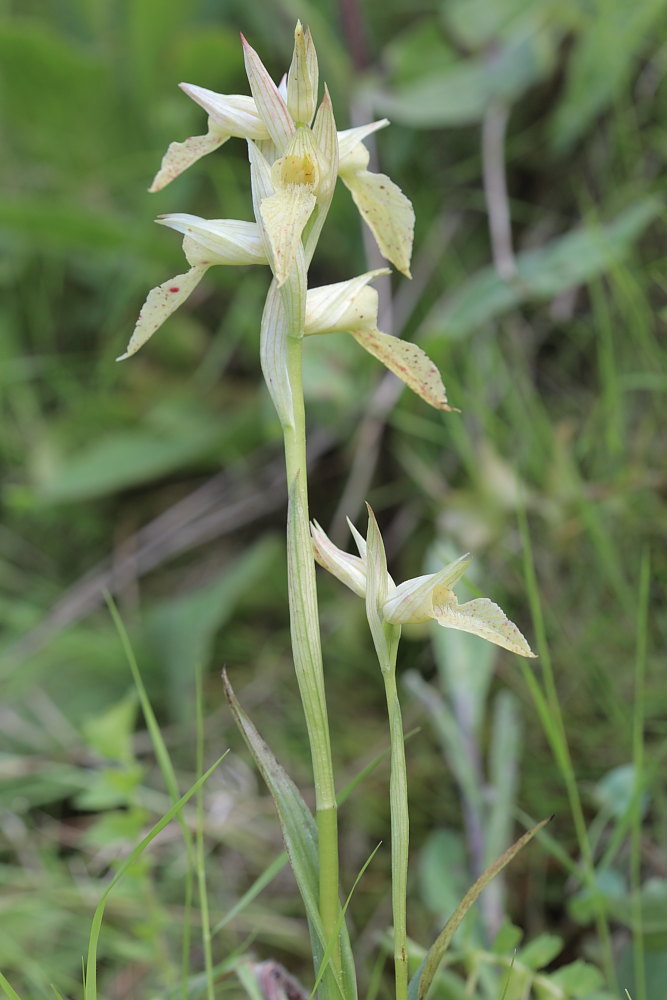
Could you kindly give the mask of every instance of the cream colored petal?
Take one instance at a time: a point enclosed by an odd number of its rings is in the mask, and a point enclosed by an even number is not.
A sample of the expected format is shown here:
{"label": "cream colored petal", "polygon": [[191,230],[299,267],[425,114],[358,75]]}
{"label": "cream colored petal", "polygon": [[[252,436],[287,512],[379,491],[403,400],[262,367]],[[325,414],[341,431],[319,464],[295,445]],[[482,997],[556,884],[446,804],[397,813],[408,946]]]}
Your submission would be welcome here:
{"label": "cream colored petal", "polygon": [[367,287],[369,282],[381,275],[389,273],[387,268],[373,270],[346,281],[311,289],[307,292],[305,335],[316,335],[355,329],[376,329],[378,300],[376,291]]}
{"label": "cream colored petal", "polygon": [[179,232],[190,239],[190,245],[194,244],[198,249],[185,253],[191,265],[207,263],[212,264],[241,265],[264,264],[268,263],[260,229],[256,223],[239,220],[208,220],[185,213],[175,213],[159,217],[157,222]]}
{"label": "cream colored petal", "polygon": [[340,171],[345,170],[349,160],[348,158],[353,155],[356,147],[361,147],[362,140],[371,134],[389,125],[389,119],[382,119],[365,125],[352,128],[338,132],[338,136]]}
{"label": "cream colored petal", "polygon": [[286,104],[255,50],[248,43],[242,34],[241,36],[243,47],[246,72],[257,110],[270,136],[280,153],[284,152],[295,131],[295,126]]}
{"label": "cream colored petal", "polygon": [[187,272],[174,277],[151,290],[141,310],[134,330],[125,353],[116,359],[120,361],[132,356],[151,338],[154,333],[164,322],[189,296],[201,280],[209,265],[201,265],[192,268]]}
{"label": "cream colored petal", "polygon": [[210,118],[231,136],[256,140],[265,140],[269,138],[269,133],[257,109],[254,99],[246,95],[224,95],[193,84],[181,83],[180,88],[207,112]]}
{"label": "cream colored petal", "polygon": [[348,526],[352,535],[362,560],[365,560],[367,555],[367,548],[366,541],[348,517],[346,518]]}
{"label": "cream colored petal", "polygon": [[293,184],[262,201],[260,207],[261,216],[272,251],[274,263],[274,273],[279,286],[286,281],[301,244],[301,235],[316,202],[314,194],[302,185]]}
{"label": "cream colored petal", "polygon": [[409,277],[415,219],[412,204],[397,185],[384,174],[372,173],[366,170],[351,172],[346,171],[340,173],[341,178],[350,191],[362,217],[371,230],[381,252],[396,268]]}
{"label": "cream colored petal", "polygon": [[171,142],[161,162],[161,166],[148,190],[152,193],[161,190],[195,162],[205,155],[217,149],[230,138],[230,134],[219,125],[209,118],[209,132],[203,136],[192,136],[181,142]]}
{"label": "cream colored petal", "polygon": [[375,329],[350,330],[352,335],[363,348],[379,360],[419,396],[432,406],[438,409],[450,411],[455,409],[448,404],[445,390],[440,373],[435,365],[420,347],[413,343],[389,336]]}
{"label": "cream colored petal", "polygon": [[338,138],[332,104],[328,90],[325,84],[323,97],[319,107],[313,127],[313,135],[320,151],[322,163],[322,176],[319,195],[320,200],[327,202],[333,195],[339,167],[339,155]]}
{"label": "cream colored petal", "polygon": [[361,597],[365,597],[366,589],[366,568],[363,560],[340,549],[331,541],[317,522],[312,522],[311,529],[315,558],[319,564]]}
{"label": "cream colored petal", "polygon": [[500,607],[488,599],[476,599],[460,605],[455,596],[450,592],[451,596],[446,604],[434,607],[434,616],[438,624],[473,634],[524,657],[535,657],[526,640],[514,623],[510,621]]}
{"label": "cream colored petal", "polygon": [[394,592],[384,604],[383,613],[385,620],[395,624],[415,624],[434,618],[434,595],[438,595],[443,603],[449,595],[453,596],[450,589],[462,577],[472,560],[470,555],[466,554],[434,574],[430,574],[411,579],[397,586]]}

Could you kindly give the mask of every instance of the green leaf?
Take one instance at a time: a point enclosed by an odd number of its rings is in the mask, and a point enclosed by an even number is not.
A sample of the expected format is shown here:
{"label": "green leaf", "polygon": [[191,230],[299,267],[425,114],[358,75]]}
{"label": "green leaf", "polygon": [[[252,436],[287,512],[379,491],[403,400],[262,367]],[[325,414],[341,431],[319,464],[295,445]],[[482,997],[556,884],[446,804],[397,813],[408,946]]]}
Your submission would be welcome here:
{"label": "green leaf", "polygon": [[559,969],[549,976],[550,982],[562,989],[568,997],[578,998],[583,997],[604,985],[603,977],[597,968],[581,960],[577,960]]}
{"label": "green leaf", "polygon": [[444,69],[403,86],[393,93],[379,92],[372,95],[378,110],[395,121],[413,128],[431,128],[469,125],[480,121],[491,103],[498,100],[512,102],[552,70],[556,50],[555,41],[547,32],[530,31],[519,33],[510,41],[500,45],[490,54],[460,60]]}
{"label": "green leaf", "polygon": [[[310,932],[314,968],[317,975],[325,953],[327,943],[319,912],[319,874],[316,825],[312,815],[293,782],[274,756],[242,708],[235,695],[224,670],[223,681],[226,696],[236,722],[272,796],[277,810],[286,849],[306,911]],[[339,936],[346,983],[338,985],[340,998],[356,995],[354,966],[346,926],[342,921]]]}
{"label": "green leaf", "polygon": [[588,23],[577,40],[568,67],[565,90],[557,111],[552,121],[552,141],[555,148],[562,152],[568,149],[590,129],[592,121],[604,111],[628,84],[644,46],[651,42],[651,33],[658,21],[663,20],[660,30],[664,30],[664,0],[633,0],[632,4],[624,0],[600,0],[583,8],[588,14]]}
{"label": "green leaf", "polygon": [[662,202],[656,198],[647,198],[637,203],[608,223],[598,225],[588,224],[555,239],[545,246],[518,254],[516,258],[517,278],[511,282],[503,280],[494,268],[488,267],[478,272],[448,301],[438,303],[423,323],[425,330],[443,332],[450,340],[462,337],[525,302],[550,300],[568,289],[584,283],[605,272],[622,259],[645,228],[663,210]]}
{"label": "green leaf", "polygon": [[208,666],[216,633],[229,621],[240,601],[273,572],[280,545],[275,537],[268,536],[247,548],[244,553],[228,565],[212,582],[195,590],[158,603],[146,613],[142,629],[142,638],[155,661],[159,663],[167,681],[167,692],[175,714],[182,718],[192,697],[194,672],[196,668]]}
{"label": "green leaf", "polygon": [[409,984],[409,1000],[423,1000],[432,984],[445,953],[455,933],[469,910],[485,888],[553,817],[548,817],[537,824],[516,841],[511,847],[483,872],[461,900],[458,906],[443,928],[424,958]]}
{"label": "green leaf", "polygon": [[519,962],[533,970],[540,970],[547,965],[561,952],[563,945],[563,939],[554,934],[543,933],[530,942],[520,950],[517,957]]}
{"label": "green leaf", "polygon": [[132,735],[134,731],[138,706],[136,692],[131,691],[128,695],[101,713],[86,720],[83,725],[83,733],[88,745],[102,757],[109,761],[129,763],[134,759]]}

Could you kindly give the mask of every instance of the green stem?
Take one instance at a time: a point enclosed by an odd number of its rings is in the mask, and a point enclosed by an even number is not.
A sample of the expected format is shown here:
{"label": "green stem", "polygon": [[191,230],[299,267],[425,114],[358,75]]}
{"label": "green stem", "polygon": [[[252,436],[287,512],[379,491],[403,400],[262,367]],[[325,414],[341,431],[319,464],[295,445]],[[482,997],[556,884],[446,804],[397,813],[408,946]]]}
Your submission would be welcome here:
{"label": "green stem", "polygon": [[315,787],[319,864],[319,900],[320,914],[327,941],[335,941],[330,958],[334,973],[341,983],[341,957],[338,942],[339,896],[337,808],[325,695],[316,592],[315,570],[309,524],[306,453],[305,414],[302,383],[302,340],[294,337],[287,337],[287,363],[293,402],[293,422],[283,427],[287,478],[292,514],[288,520],[288,574],[292,643],[296,675],[304,710],[312,760]]}
{"label": "green stem", "polygon": [[409,821],[407,775],[402,718],[396,683],[395,662],[396,643],[395,643],[392,669],[383,673],[390,729],[391,761],[390,792],[392,874],[392,902],[394,934],[395,1000],[407,1000],[408,992],[407,935],[407,887],[409,832]]}

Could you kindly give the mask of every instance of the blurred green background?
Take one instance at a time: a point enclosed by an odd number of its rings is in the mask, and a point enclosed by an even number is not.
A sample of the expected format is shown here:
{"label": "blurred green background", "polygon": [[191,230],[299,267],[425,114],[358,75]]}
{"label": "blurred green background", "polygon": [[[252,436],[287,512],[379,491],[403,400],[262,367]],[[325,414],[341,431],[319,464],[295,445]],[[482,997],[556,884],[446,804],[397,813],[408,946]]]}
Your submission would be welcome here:
{"label": "blurred green background", "polygon": [[[394,124],[376,136],[375,161],[413,200],[417,216],[413,282],[398,278],[384,289],[383,329],[419,341],[440,367],[457,414],[438,414],[404,393],[344,335],[306,344],[313,515],[345,545],[344,515],[363,525],[363,499],[379,514],[395,579],[418,575],[431,560],[471,550],[476,558],[472,581],[534,637],[524,560],[529,539],[556,683],[614,942],[619,981],[638,1000],[664,1000],[667,948],[665,597],[667,509],[665,450],[665,212],[667,4],[662,0],[367,0],[297,4],[289,0],[3,0],[0,4],[0,300],[2,519],[0,538],[3,703],[0,712],[0,968],[29,997],[77,995],[91,913],[111,869],[169,804],[136,703],[128,666],[102,594],[114,594],[185,790],[194,779],[194,676],[203,667],[206,761],[234,748],[206,786],[206,841],[213,924],[219,922],[281,849],[273,810],[223,707],[218,672],[226,662],[240,698],[290,773],[308,790],[308,757],[290,661],[283,542],[284,497],[279,429],[258,371],[259,320],[268,282],[265,270],[216,268],[136,359],[116,365],[148,289],[184,269],[179,238],[150,221],[164,211],[249,220],[251,209],[244,145],[233,140],[154,197],[145,192],[170,141],[205,131],[205,114],[176,88],[182,79],[225,93],[247,93],[238,34],[242,29],[277,80],[288,66],[296,17],[311,26],[340,129],[386,114]],[[516,658],[445,638],[414,627],[403,644],[406,728],[421,728],[409,741],[414,859],[410,934],[426,946],[448,912],[452,865],[464,888],[479,860],[470,839],[471,789],[456,769],[456,738],[471,738],[479,793],[502,803],[494,836],[502,850],[519,822],[557,812],[554,841],[519,859],[486,925],[467,932],[488,941],[503,912],[531,937],[547,932],[561,937],[561,961],[601,959],[590,908],[567,864],[579,858],[563,781]],[[101,977],[108,998],[164,996],[178,979],[185,860],[178,833],[166,832],[112,898],[103,935]],[[361,601],[322,577],[322,614],[333,739],[341,787],[387,745],[380,680],[376,674]],[[352,902],[353,941],[365,968],[361,993],[390,995],[377,958],[390,917],[386,761],[343,808],[342,831],[347,890],[378,840],[385,841]],[[214,936],[215,955],[277,959],[309,981],[301,910],[286,873]],[[355,208],[343,189],[338,193],[311,273],[313,285],[342,280],[378,264],[365,252]],[[632,968],[627,828],[642,789],[641,881],[646,924],[644,977]],[[646,646],[644,768],[633,754],[633,713],[642,643]],[[641,559],[650,559],[650,585],[641,602]],[[231,974],[220,982],[220,995],[241,990]]]}

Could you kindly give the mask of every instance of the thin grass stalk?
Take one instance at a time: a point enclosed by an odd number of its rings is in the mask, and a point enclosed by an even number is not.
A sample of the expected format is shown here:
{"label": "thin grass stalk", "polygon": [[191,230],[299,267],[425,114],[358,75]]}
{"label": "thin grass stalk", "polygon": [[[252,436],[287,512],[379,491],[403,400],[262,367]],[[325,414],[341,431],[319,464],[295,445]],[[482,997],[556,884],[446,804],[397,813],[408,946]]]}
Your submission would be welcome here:
{"label": "thin grass stalk", "polygon": [[[591,891],[595,908],[596,928],[600,942],[602,962],[609,987],[618,991],[610,928],[597,885],[594,859],[569,747],[547,640],[543,613],[532,556],[532,548],[525,510],[521,505],[518,509],[519,524],[524,550],[524,572],[542,670],[545,702],[549,712],[541,712],[542,721],[566,790],[582,862],[581,877]],[[524,674],[529,673],[523,665]]]}
{"label": "thin grass stalk", "polygon": [[642,556],[640,567],[638,614],[635,665],[635,688],[633,730],[633,752],[634,786],[632,804],[632,823],[630,843],[630,879],[632,898],[633,924],[633,958],[636,1000],[647,1000],[647,989],[641,904],[641,838],[642,802],[645,784],[644,779],[645,758],[644,747],[646,666],[647,654],[648,610],[650,577],[650,556],[646,550]]}

